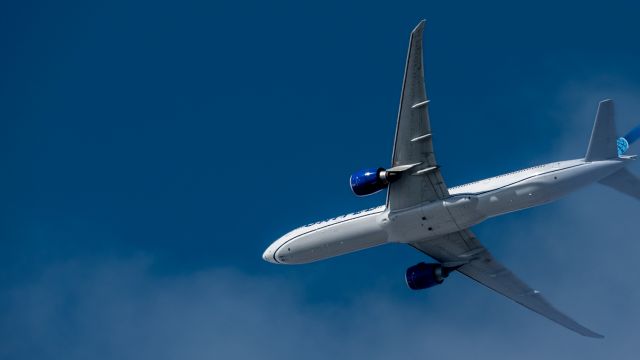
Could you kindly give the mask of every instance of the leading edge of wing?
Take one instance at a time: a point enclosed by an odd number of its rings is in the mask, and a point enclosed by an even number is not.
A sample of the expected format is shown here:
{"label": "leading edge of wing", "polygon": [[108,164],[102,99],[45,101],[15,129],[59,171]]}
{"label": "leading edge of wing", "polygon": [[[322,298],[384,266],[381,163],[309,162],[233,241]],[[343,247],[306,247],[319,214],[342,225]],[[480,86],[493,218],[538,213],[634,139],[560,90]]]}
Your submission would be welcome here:
{"label": "leading edge of wing", "polygon": [[[432,239],[409,244],[415,248],[442,263],[467,263],[456,269],[462,274],[527,308],[547,318],[564,327],[584,336],[595,338],[605,337],[581,325],[574,320],[558,310],[547,301],[538,291],[531,288],[503,265],[496,261],[486,248],[480,243],[469,229],[450,234],[437,239]],[[474,254],[473,258],[469,259],[469,254]]]}

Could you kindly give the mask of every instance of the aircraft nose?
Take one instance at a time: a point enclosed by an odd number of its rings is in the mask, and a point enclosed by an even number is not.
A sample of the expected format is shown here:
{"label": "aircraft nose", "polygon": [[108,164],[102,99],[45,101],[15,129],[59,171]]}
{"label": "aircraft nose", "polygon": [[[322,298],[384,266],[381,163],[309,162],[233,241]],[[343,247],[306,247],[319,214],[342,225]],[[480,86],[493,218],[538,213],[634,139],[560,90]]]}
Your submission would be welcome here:
{"label": "aircraft nose", "polygon": [[269,246],[264,252],[262,256],[263,260],[264,260],[271,263],[278,263],[275,261],[274,252],[272,246]]}

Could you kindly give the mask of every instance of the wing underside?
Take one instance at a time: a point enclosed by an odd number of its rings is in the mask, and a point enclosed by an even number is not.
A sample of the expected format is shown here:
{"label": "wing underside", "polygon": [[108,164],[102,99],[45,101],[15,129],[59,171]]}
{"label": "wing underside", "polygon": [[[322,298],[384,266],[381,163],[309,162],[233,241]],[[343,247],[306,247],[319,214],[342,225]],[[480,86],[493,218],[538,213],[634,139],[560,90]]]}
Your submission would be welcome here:
{"label": "wing underside", "polygon": [[485,247],[481,244],[470,230],[463,230],[440,238],[427,240],[410,244],[415,248],[440,262],[445,266],[458,267],[457,271],[537,313],[567,328],[585,336],[599,338],[604,337],[592,331],[581,325],[552,306],[538,291],[531,288],[504,266],[495,260]]}
{"label": "wing underside", "polygon": [[407,208],[447,197],[448,192],[437,165],[434,154],[428,111],[429,102],[427,98],[424,79],[422,41],[425,22],[421,21],[411,34],[399,109],[392,161],[393,167],[412,165],[402,176],[399,181],[390,184],[387,200],[387,206],[392,211]]}

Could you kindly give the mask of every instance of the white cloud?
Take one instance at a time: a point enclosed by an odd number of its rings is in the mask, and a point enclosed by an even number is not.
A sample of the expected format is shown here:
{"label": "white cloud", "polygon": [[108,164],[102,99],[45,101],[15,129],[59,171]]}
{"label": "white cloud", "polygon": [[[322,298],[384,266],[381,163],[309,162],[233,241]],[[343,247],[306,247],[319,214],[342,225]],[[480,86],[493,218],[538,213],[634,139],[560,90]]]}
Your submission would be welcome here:
{"label": "white cloud", "polygon": [[[311,303],[305,300],[303,287],[284,280],[250,274],[240,270],[214,268],[200,273],[170,276],[154,273],[152,257],[141,257],[124,259],[82,258],[50,266],[38,279],[0,292],[0,358],[75,359],[285,359],[408,358],[473,359],[514,358],[521,359],[574,358],[591,359],[628,358],[635,354],[636,324],[640,319],[640,299],[639,276],[635,270],[636,254],[640,252],[637,230],[637,216],[640,204],[610,190],[594,186],[553,205],[531,210],[526,218],[508,216],[499,229],[489,223],[479,229],[479,234],[501,260],[527,281],[544,292],[550,301],[582,323],[606,335],[604,341],[580,337],[458,275],[454,275],[442,286],[407,297],[374,288],[367,293],[353,296],[345,303]],[[571,129],[559,147],[558,153],[582,153],[587,140],[583,133],[593,119],[592,111],[577,111],[577,104],[570,109],[556,108],[558,120],[564,112]],[[624,99],[637,98],[626,89]]]}
{"label": "white cloud", "polygon": [[[378,359],[418,357],[458,358],[462,357],[485,358],[505,357],[521,359],[575,357],[599,359],[606,355],[624,357],[632,351],[635,326],[640,313],[636,308],[640,295],[631,261],[639,246],[633,237],[624,235],[632,219],[623,217],[618,227],[598,223],[599,211],[608,212],[613,206],[591,211],[585,206],[570,212],[570,204],[580,204],[584,197],[577,197],[553,211],[553,220],[540,212],[523,228],[513,227],[500,238],[513,242],[504,256],[507,263],[515,263],[525,278],[543,287],[549,297],[563,309],[607,335],[602,341],[580,337],[458,276],[449,280],[451,288],[444,286],[420,293],[408,300],[375,291],[352,298],[347,304],[312,304],[303,300],[302,288],[292,288],[289,282],[251,275],[230,269],[218,269],[182,276],[165,276],[153,273],[150,258],[139,258],[123,260],[85,259],[52,266],[37,281],[1,294],[7,301],[2,311],[0,355],[4,358],[125,359],[232,359],[367,358]],[[551,254],[531,259],[514,248],[520,242],[530,248],[540,247],[537,254]],[[604,195],[596,193],[596,200],[601,201]]]}

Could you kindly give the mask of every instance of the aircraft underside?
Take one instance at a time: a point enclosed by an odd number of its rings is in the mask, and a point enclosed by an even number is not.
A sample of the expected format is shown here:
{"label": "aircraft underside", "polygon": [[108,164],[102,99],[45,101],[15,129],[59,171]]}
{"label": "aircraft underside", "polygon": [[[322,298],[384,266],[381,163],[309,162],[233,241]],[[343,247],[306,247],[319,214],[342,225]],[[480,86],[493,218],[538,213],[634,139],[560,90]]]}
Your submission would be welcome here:
{"label": "aircraft underside", "polygon": [[429,102],[424,84],[422,52],[423,21],[412,31],[406,63],[391,166],[387,168],[371,168],[355,172],[350,179],[351,190],[358,196],[364,196],[387,189],[387,200],[385,205],[321,221],[295,229],[271,244],[263,254],[263,260],[281,264],[304,264],[392,242],[405,243],[435,260],[435,263],[420,263],[406,269],[405,280],[411,289],[420,290],[441,284],[451,272],[458,272],[553,321],[584,336],[603,337],[586,328],[553,307],[539,292],[530,287],[494,258],[485,246],[479,241],[470,228],[488,218],[548,203],[589,184],[600,183],[640,200],[640,179],[624,168],[635,156],[624,155],[632,143],[640,138],[640,127],[635,128],[623,137],[618,137],[615,126],[612,100],[605,100],[600,103],[586,155],[581,159],[550,163],[451,188],[446,186],[435,157],[428,108]]}

